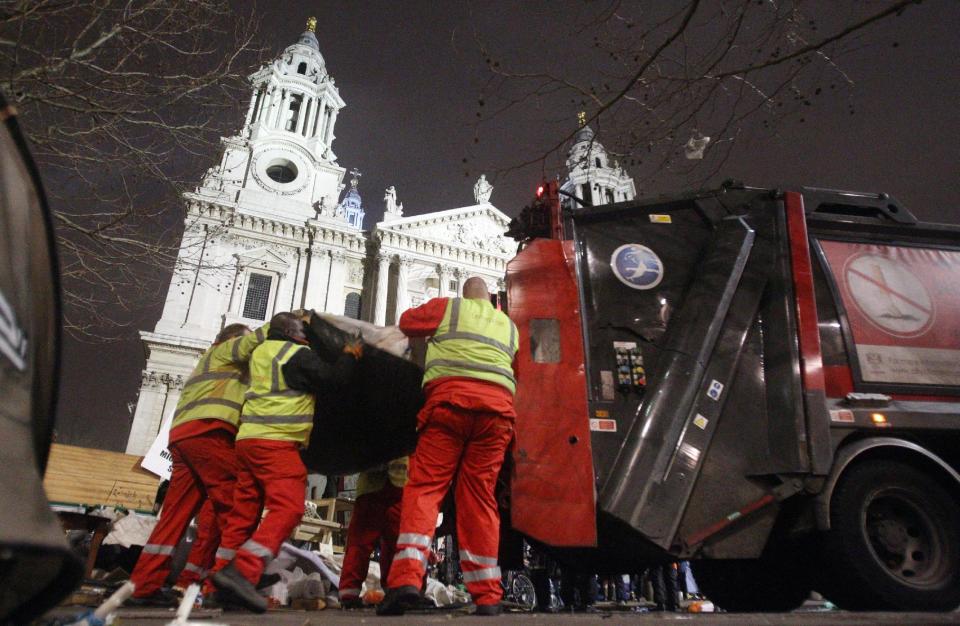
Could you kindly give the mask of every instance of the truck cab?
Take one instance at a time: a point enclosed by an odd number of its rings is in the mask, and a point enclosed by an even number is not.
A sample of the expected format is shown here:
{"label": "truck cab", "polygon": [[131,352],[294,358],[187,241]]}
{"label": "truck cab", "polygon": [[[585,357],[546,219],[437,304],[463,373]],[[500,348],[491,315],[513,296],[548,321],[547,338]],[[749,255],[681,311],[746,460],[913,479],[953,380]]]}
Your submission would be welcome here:
{"label": "truck cab", "polygon": [[513,528],[562,559],[612,573],[634,571],[644,564],[691,558],[700,585],[714,601],[727,610],[783,610],[798,607],[813,589],[847,609],[951,610],[960,602],[960,227],[921,223],[889,195],[801,188],[790,190],[748,188],[739,184],[673,198],[561,209],[554,184],[546,183],[542,197],[516,219],[510,230],[522,248],[506,269],[509,312],[521,332],[516,437],[512,460],[510,517]]}

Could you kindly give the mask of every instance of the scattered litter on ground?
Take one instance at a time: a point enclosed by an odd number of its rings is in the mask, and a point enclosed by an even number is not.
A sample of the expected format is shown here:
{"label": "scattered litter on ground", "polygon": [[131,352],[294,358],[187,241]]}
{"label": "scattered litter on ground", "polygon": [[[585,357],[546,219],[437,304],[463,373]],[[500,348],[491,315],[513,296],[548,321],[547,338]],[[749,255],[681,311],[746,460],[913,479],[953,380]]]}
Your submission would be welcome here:
{"label": "scattered litter on ground", "polygon": [[200,586],[194,583],[188,586],[178,607],[175,619],[169,622],[166,626],[228,626],[222,623],[189,621],[189,618],[195,606],[196,601],[200,591]]}
{"label": "scattered litter on ground", "polygon": [[[288,543],[283,543],[279,555],[265,568],[265,574],[278,574],[281,580],[259,591],[269,599],[269,604],[276,607],[287,606],[317,610],[324,608],[339,608],[338,589],[343,555],[331,553],[330,548],[313,551],[298,548]],[[428,578],[424,598],[436,607],[450,607],[463,605],[471,601],[468,593],[453,586],[443,584],[432,578]],[[377,605],[383,598],[379,564],[372,561],[361,589],[361,597],[365,605]]]}

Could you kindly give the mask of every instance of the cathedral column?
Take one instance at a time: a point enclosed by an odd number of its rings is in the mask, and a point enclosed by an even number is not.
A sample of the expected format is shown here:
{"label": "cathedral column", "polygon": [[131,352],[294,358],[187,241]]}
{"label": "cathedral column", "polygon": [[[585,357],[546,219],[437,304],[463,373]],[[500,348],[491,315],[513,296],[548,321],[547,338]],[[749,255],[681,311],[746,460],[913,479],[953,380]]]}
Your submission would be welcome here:
{"label": "cathedral column", "polygon": [[136,456],[145,455],[157,436],[165,417],[175,410],[183,388],[184,376],[166,373],[160,374],[152,369],[142,371],[142,381],[135,413],[125,452]]}
{"label": "cathedral column", "polygon": [[283,130],[283,122],[284,114],[288,106],[289,92],[285,90],[281,90],[281,97],[277,109],[275,118],[273,122],[273,127],[279,130]]}
{"label": "cathedral column", "polygon": [[303,125],[302,134],[305,137],[309,138],[309,133],[316,110],[319,106],[319,97],[312,96],[309,101],[310,103]]}
{"label": "cathedral column", "polygon": [[142,381],[135,414],[125,451],[128,454],[140,455],[145,454],[153,440],[153,434],[159,429],[166,396],[166,386],[161,382],[160,377],[156,372],[145,370],[142,373]]}
{"label": "cathedral column", "polygon": [[262,87],[262,95],[254,117],[257,123],[263,124],[265,114],[269,107],[272,95],[269,84],[267,84]]}
{"label": "cathedral column", "polygon": [[387,303],[389,270],[390,260],[388,256],[382,253],[377,255],[377,272],[374,311],[374,324],[382,326],[385,325]]}
{"label": "cathedral column", "polygon": [[329,146],[332,142],[334,135],[333,131],[336,119],[337,119],[338,111],[337,109],[332,109],[331,116],[328,122],[325,132],[324,143]]}
{"label": "cathedral column", "polygon": [[438,284],[438,292],[437,297],[446,297],[450,268],[447,265],[437,264]]}
{"label": "cathedral column", "polygon": [[307,97],[305,93],[303,96],[298,114],[298,118],[295,130],[297,134],[302,135],[307,122],[307,118],[310,112],[310,103],[312,102],[312,98]]}
{"label": "cathedral column", "polygon": [[308,133],[308,137],[317,137],[317,128],[326,110],[326,102],[322,98],[318,100],[318,104],[311,125],[310,132]]}
{"label": "cathedral column", "polygon": [[326,250],[314,246],[310,252],[310,262],[309,274],[306,275],[304,288],[305,292],[304,302],[305,308],[322,310],[327,299],[325,295],[327,291],[328,283],[327,279],[332,269],[330,257]]}
{"label": "cathedral column", "polygon": [[269,105],[268,105],[263,118],[265,126],[272,127],[275,125],[275,119],[277,115],[278,102],[282,95],[282,89],[278,86],[274,85],[270,95]]}
{"label": "cathedral column", "polygon": [[344,286],[347,270],[345,254],[341,251],[331,251],[331,266],[330,279],[327,291],[327,302],[326,311],[333,314],[342,315],[344,311]]}
{"label": "cathedral column", "polygon": [[247,112],[246,116],[246,120],[244,126],[249,126],[252,122],[255,105],[257,104],[258,95],[260,94],[260,91],[255,89],[253,94],[251,98],[250,105]]}
{"label": "cathedral column", "polygon": [[456,287],[451,297],[459,297],[462,293],[462,285],[467,273],[463,268],[455,267],[452,272],[456,282]]}
{"label": "cathedral column", "polygon": [[[161,421],[170,412],[175,410],[178,404],[184,386],[185,380],[182,375],[176,375],[165,374],[161,378],[165,382],[167,389],[167,393],[166,402],[164,410],[164,415],[161,416]],[[162,421],[158,424],[157,431],[153,433],[155,437],[159,433],[159,429],[162,425]]]}
{"label": "cathedral column", "polygon": [[409,270],[412,264],[412,260],[402,256],[398,256],[398,270],[396,292],[396,303],[394,319],[395,323],[399,323],[400,315],[410,307],[410,302],[408,290]]}

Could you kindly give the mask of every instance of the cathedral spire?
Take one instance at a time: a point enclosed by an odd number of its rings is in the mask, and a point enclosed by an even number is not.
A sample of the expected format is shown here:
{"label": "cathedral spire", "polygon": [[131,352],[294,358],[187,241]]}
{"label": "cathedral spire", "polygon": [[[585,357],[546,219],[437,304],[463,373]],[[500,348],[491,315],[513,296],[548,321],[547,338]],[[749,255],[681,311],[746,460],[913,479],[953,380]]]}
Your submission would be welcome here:
{"label": "cathedral spire", "polygon": [[362,229],[363,221],[365,214],[362,204],[362,199],[358,189],[359,179],[362,175],[358,168],[353,168],[350,172],[350,187],[339,204],[336,211],[337,216],[343,218],[354,227],[358,229]]}

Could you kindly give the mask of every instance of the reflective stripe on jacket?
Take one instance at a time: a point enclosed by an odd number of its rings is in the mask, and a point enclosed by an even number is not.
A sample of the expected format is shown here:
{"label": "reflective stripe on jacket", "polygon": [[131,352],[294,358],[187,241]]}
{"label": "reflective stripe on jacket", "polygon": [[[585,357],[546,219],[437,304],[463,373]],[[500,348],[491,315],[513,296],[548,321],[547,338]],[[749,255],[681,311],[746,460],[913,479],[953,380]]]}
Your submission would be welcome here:
{"label": "reflective stripe on jacket", "polygon": [[247,335],[237,337],[213,346],[204,353],[183,388],[170,429],[191,421],[201,419],[219,419],[235,426],[239,424],[240,414],[249,382],[247,364],[255,348],[265,341],[268,330],[268,324]]}
{"label": "reflective stripe on jacket", "polygon": [[429,340],[423,380],[424,385],[435,379],[452,376],[474,378],[499,384],[507,388],[511,393],[515,393],[516,383],[512,368],[512,362],[518,348],[518,335],[516,327],[510,319],[486,300],[480,299],[453,298],[448,301],[444,316],[433,337]]}
{"label": "reflective stripe on jacket", "polygon": [[289,341],[268,340],[255,350],[250,361],[250,385],[243,408],[237,440],[252,438],[292,441],[305,446],[308,442],[313,423],[315,401],[312,393],[291,389],[284,379],[282,368],[298,350],[308,348]]}

